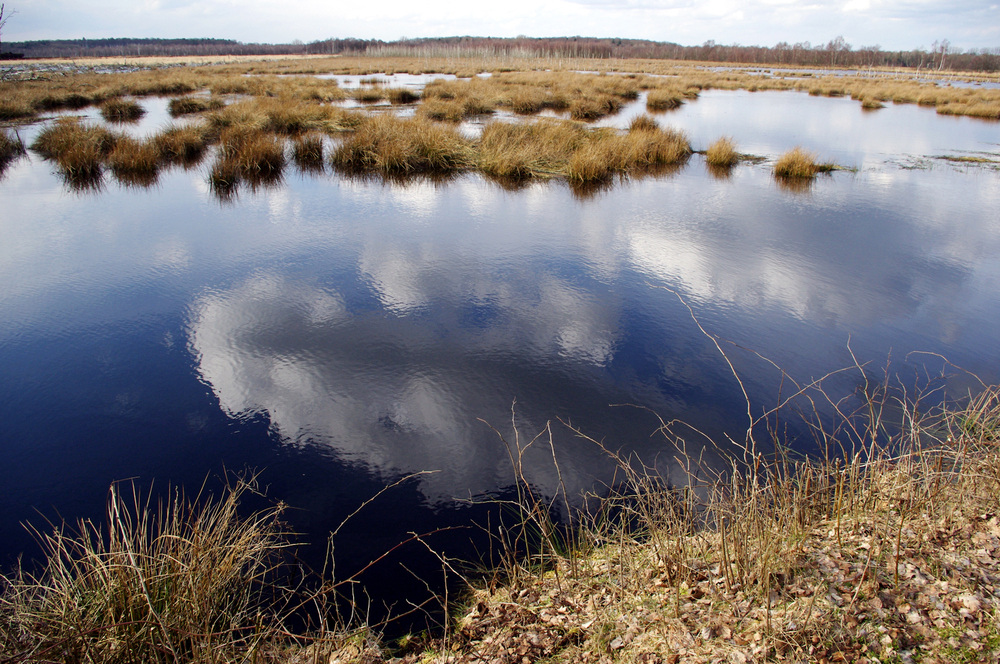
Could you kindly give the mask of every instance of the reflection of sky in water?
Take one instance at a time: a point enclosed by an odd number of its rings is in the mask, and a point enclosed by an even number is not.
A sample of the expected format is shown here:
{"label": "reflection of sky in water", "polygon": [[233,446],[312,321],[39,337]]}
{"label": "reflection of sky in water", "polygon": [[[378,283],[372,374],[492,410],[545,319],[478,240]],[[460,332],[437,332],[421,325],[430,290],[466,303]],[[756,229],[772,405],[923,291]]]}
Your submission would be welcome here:
{"label": "reflection of sky in water", "polygon": [[[352,464],[381,479],[412,470],[440,470],[421,480],[420,490],[430,501],[495,489],[511,478],[505,451],[479,417],[507,432],[513,400],[524,435],[532,435],[553,418],[568,418],[588,432],[676,471],[647,414],[609,404],[634,403],[714,432],[743,430],[739,392],[721,359],[668,287],[685,297],[708,330],[771,358],[797,378],[806,379],[848,365],[847,339],[862,361],[880,362],[916,350],[939,352],[995,382],[1000,356],[995,340],[1000,290],[1000,174],[939,163],[925,171],[898,168],[902,155],[983,149],[995,125],[939,116],[922,108],[893,106],[863,115],[855,102],[789,93],[708,93],[660,121],[683,126],[698,147],[723,134],[733,134],[744,150],[774,155],[795,141],[841,162],[859,154],[864,170],[819,178],[806,192],[791,193],[776,186],[766,165],[740,165],[726,181],[711,178],[699,157],[668,178],[631,181],[582,201],[560,182],[536,183],[511,193],[470,174],[448,183],[393,184],[286,172],[285,184],[220,205],[205,184],[209,161],[192,171],[166,170],[151,190],[123,189],[110,179],[98,194],[69,194],[51,166],[33,155],[13,165],[0,183],[0,294],[1,438],[12,461],[0,474],[8,493],[0,535],[15,531],[34,505],[73,503],[79,495],[103,495],[109,480],[133,475],[201,479],[207,473],[252,462],[300,473],[283,455],[317,450],[327,463]],[[561,431],[556,443],[571,494],[610,472],[600,453]],[[751,355],[733,355],[761,409],[776,401],[776,381]],[[547,448],[537,447],[528,474],[542,487],[556,486]],[[253,414],[266,420],[280,449],[264,452]],[[802,116],[786,137],[780,126]],[[66,459],[57,474],[48,459]]]}
{"label": "reflection of sky in water", "polygon": [[[934,109],[910,104],[887,103],[885,108],[875,111],[865,111],[859,102],[848,97],[831,98],[812,96],[804,92],[703,90],[698,99],[686,102],[679,109],[654,115],[661,124],[686,131],[695,149],[703,149],[722,136],[732,136],[741,152],[773,158],[799,144],[817,155],[818,159],[860,169],[881,168],[887,160],[908,156],[930,156],[972,151],[997,151],[1000,143],[996,124],[973,118],[938,115]],[[630,118],[646,111],[642,100],[625,108],[622,114],[604,119],[600,124],[625,127]]]}

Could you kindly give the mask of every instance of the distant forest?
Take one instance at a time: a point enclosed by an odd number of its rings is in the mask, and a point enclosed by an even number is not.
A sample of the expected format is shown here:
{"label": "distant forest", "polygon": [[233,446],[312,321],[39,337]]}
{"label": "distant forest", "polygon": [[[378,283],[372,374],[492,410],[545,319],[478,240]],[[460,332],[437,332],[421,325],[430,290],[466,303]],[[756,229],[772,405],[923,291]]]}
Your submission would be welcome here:
{"label": "distant forest", "polygon": [[963,50],[952,48],[947,40],[935,42],[929,50],[887,51],[876,45],[854,48],[840,36],[824,44],[782,42],[770,47],[717,44],[712,40],[699,46],[684,46],[674,43],[643,40],[576,37],[546,38],[527,38],[451,37],[392,41],[349,39],[329,39],[305,43],[298,41],[287,44],[260,44],[218,39],[145,39],[47,40],[4,43],[5,50],[23,53],[26,58],[53,57],[76,58],[102,56],[233,55],[287,54],[364,54],[380,56],[457,56],[623,58],[638,58],[710,61],[741,64],[864,67],[909,67],[940,70],[1000,71],[1000,48]]}

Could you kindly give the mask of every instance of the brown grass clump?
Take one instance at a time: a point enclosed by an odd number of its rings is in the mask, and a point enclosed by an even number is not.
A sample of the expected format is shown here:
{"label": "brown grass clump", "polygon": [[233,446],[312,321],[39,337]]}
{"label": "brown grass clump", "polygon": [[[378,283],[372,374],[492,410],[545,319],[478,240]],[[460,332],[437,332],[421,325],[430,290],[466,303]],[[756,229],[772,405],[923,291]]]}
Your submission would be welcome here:
{"label": "brown grass clump", "polygon": [[201,127],[192,125],[166,127],[152,139],[159,150],[162,159],[168,162],[190,165],[199,161],[204,153],[207,143],[204,131]]}
{"label": "brown grass clump", "polygon": [[128,136],[119,136],[116,141],[114,146],[107,158],[107,163],[118,180],[124,184],[138,186],[148,186],[156,182],[158,172],[161,150],[155,140],[142,141]]}
{"label": "brown grass clump", "polygon": [[592,121],[618,112],[623,105],[622,98],[605,94],[594,97],[584,97],[573,100],[569,105],[570,116],[575,120],[586,121]]}
{"label": "brown grass clump", "polygon": [[404,174],[428,172],[446,172],[460,170],[470,167],[474,161],[470,142],[455,130],[420,119],[400,119],[390,115],[378,115],[367,118],[334,152],[330,160],[336,168],[351,172],[377,172],[385,174]]}
{"label": "brown grass clump", "polygon": [[707,163],[712,166],[723,168],[729,168],[735,165],[739,160],[739,154],[736,149],[734,141],[728,137],[723,137],[712,143],[707,149],[705,158]]}
{"label": "brown grass clump", "polygon": [[80,122],[78,118],[60,118],[40,132],[31,147],[44,157],[55,161],[64,174],[72,178],[89,178],[100,174],[102,162],[114,147],[117,137],[107,130]]}
{"label": "brown grass clump", "polygon": [[409,88],[401,87],[385,88],[385,96],[392,104],[397,105],[410,104],[419,101],[421,96],[418,92]]}
{"label": "brown grass clump", "polygon": [[285,98],[257,98],[233,103],[208,116],[210,134],[217,135],[226,127],[240,127],[246,130],[269,131],[286,135],[295,135],[310,131],[332,132],[343,131],[357,125],[365,115],[334,107]]}
{"label": "brown grass clump", "polygon": [[9,165],[27,153],[24,145],[19,136],[11,136],[8,130],[0,130],[0,177],[2,177]]}
{"label": "brown grass clump", "polygon": [[315,172],[324,170],[324,141],[322,136],[317,134],[307,134],[297,137],[292,144],[292,149],[293,159],[298,167],[302,170]]}
{"label": "brown grass clump", "polygon": [[646,108],[652,111],[663,111],[675,109],[681,106],[684,102],[684,97],[680,92],[670,89],[655,89],[649,91],[646,98]]}
{"label": "brown grass clump", "polygon": [[684,133],[671,129],[657,129],[646,128],[630,131],[623,135],[614,130],[603,129],[590,132],[585,143],[574,153],[567,166],[567,178],[574,183],[600,182],[616,174],[626,175],[681,162],[690,154],[690,145]]}
{"label": "brown grass clump", "polygon": [[463,100],[451,98],[430,98],[423,101],[417,110],[419,116],[427,119],[441,122],[458,123],[462,121],[466,116],[465,104]]}
{"label": "brown grass clump", "polygon": [[143,107],[135,101],[118,98],[113,98],[106,101],[101,105],[100,112],[104,119],[109,122],[124,123],[137,122],[145,113]]}
{"label": "brown grass clump", "polygon": [[645,115],[636,116],[630,123],[628,127],[628,132],[643,131],[655,131],[659,130],[659,124],[651,116],[643,114]]}
{"label": "brown grass clump", "polygon": [[237,510],[243,496],[257,488],[241,481],[213,501],[211,496],[188,497],[179,492],[155,506],[134,487],[113,485],[108,499],[106,522],[103,526],[87,521],[35,533],[46,557],[37,573],[22,568],[2,579],[4,591],[0,608],[6,628],[0,631],[0,648],[16,662],[41,661],[176,664],[182,662],[235,661],[258,654],[263,643],[283,643],[287,617],[278,612],[291,595],[275,583],[281,552],[288,544],[279,522],[280,508],[266,509],[243,519]]}
{"label": "brown grass clump", "polygon": [[199,113],[212,110],[217,110],[224,107],[225,103],[220,99],[215,97],[207,98],[188,96],[171,99],[168,105],[168,111],[172,117],[178,117],[184,115]]}
{"label": "brown grass clump", "polygon": [[249,179],[260,178],[267,179],[280,174],[285,164],[284,143],[279,139],[262,131],[238,127],[224,129],[220,136],[219,151],[221,158],[235,163],[241,176]]}
{"label": "brown grass clump", "polygon": [[367,104],[372,104],[380,102],[388,98],[384,89],[378,85],[373,85],[369,86],[364,86],[354,90],[350,91],[349,96],[356,101]]}
{"label": "brown grass clump", "polygon": [[815,154],[806,151],[800,147],[796,147],[781,156],[775,164],[773,168],[774,175],[780,178],[810,179],[816,176],[820,169],[817,163]]}
{"label": "brown grass clump", "polygon": [[501,178],[522,179],[530,177],[543,177],[563,174],[569,160],[586,138],[586,131],[577,124],[559,121],[542,121],[529,124],[514,124],[499,122],[491,122],[485,126],[476,144],[477,160],[476,165],[479,170],[489,175]]}

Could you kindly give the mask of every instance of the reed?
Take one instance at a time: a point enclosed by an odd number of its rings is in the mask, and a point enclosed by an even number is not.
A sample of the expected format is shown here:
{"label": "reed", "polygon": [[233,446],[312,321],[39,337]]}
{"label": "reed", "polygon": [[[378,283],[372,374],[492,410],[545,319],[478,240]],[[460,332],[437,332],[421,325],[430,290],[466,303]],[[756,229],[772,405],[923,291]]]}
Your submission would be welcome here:
{"label": "reed", "polygon": [[705,156],[706,162],[711,166],[723,168],[729,168],[735,165],[739,160],[739,153],[737,152],[735,143],[731,137],[723,137],[712,143],[708,148]]}

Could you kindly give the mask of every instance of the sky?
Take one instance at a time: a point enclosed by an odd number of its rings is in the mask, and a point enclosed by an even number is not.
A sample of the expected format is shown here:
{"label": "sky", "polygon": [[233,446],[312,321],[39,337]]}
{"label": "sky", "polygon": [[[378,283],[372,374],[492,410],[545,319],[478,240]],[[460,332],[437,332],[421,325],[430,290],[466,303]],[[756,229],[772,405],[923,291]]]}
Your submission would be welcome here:
{"label": "sky", "polygon": [[5,0],[7,12],[15,11],[1,34],[4,41],[117,37],[177,38],[206,37],[276,43],[350,37],[389,40],[407,37],[481,36],[510,37],[521,35],[532,37],[578,36],[635,38],[698,45],[710,40],[723,44],[774,46],[777,42],[823,44],[840,35],[854,48],[877,45],[887,50],[927,49],[944,39],[958,49],[1000,48],[1000,0],[505,0],[493,4],[445,0],[143,0]]}

